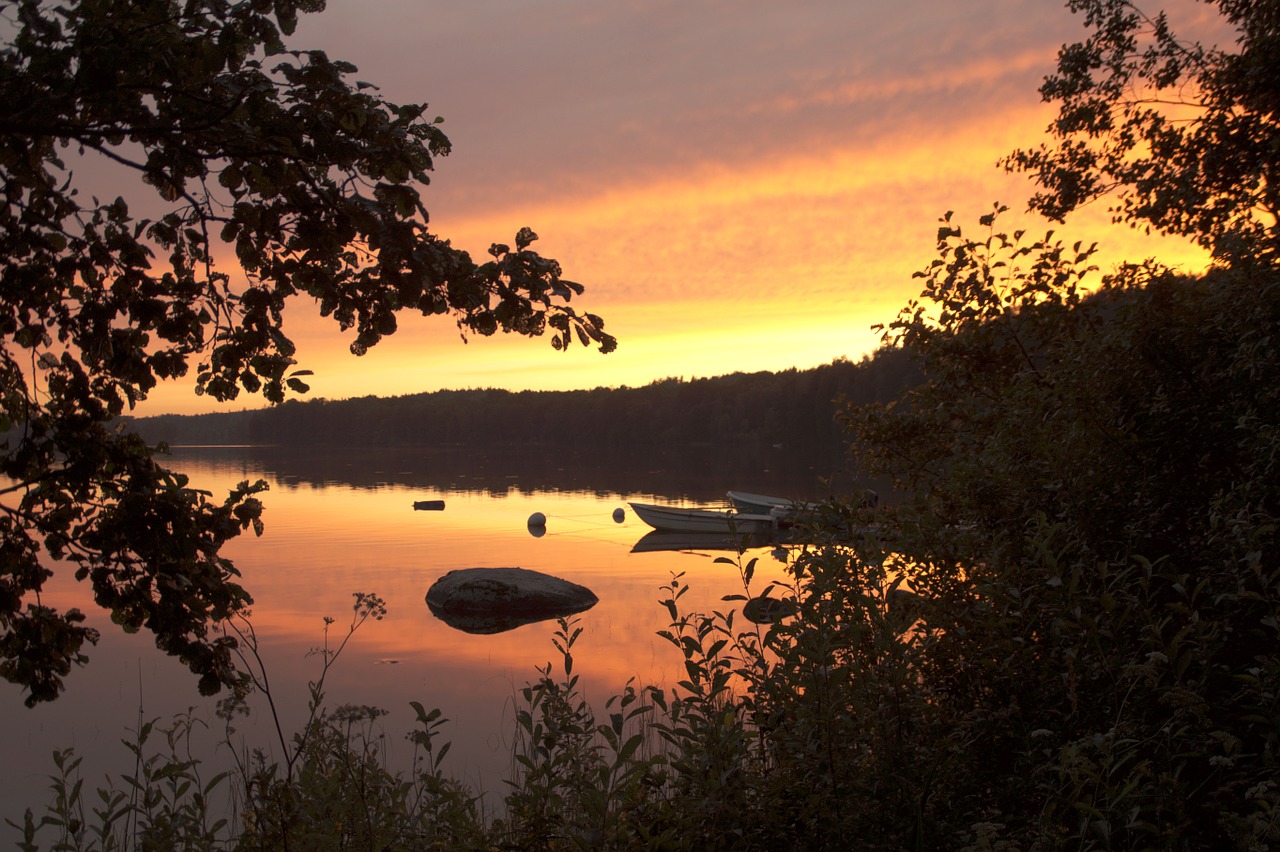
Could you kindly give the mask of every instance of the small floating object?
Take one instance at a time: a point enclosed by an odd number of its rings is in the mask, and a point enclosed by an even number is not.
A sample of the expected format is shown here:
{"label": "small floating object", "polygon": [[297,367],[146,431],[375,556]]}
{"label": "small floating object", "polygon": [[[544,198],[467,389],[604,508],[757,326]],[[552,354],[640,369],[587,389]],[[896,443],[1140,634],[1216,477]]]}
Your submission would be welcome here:
{"label": "small floating object", "polygon": [[545,527],[547,521],[545,514],[539,512],[535,512],[530,515],[527,522],[529,527]]}
{"label": "small floating object", "polygon": [[625,511],[620,507],[614,509],[612,516],[613,520],[617,523],[622,523],[625,518]]}
{"label": "small floating object", "polygon": [[443,511],[445,508],[445,500],[424,500],[414,502],[413,507],[416,510]]}

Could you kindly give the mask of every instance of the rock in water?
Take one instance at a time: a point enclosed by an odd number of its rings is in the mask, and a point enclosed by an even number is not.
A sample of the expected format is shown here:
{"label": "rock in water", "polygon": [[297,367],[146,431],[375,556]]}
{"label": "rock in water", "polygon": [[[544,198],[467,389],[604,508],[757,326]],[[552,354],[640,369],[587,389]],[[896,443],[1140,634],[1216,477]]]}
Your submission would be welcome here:
{"label": "rock in water", "polygon": [[426,602],[433,615],[453,627],[468,633],[487,634],[502,632],[526,624],[586,611],[598,602],[597,596],[583,586],[539,572],[518,568],[472,568],[451,571],[438,579],[426,593]]}

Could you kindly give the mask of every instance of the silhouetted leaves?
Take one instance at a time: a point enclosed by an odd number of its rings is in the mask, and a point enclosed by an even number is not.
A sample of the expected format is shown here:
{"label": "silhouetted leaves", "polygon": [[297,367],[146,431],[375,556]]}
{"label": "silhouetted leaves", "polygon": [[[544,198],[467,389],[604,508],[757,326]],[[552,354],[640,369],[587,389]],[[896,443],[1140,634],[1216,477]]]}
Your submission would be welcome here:
{"label": "silhouetted leaves", "polygon": [[[1277,793],[1270,781],[1279,745],[1272,710],[1280,678],[1276,525],[1280,410],[1280,278],[1263,256],[1198,277],[1179,276],[1152,263],[1119,268],[1088,297],[1081,295],[1091,250],[999,232],[997,217],[983,217],[981,237],[969,237],[948,218],[939,234],[939,259],[922,272],[923,296],[888,327],[889,339],[919,357],[925,380],[894,403],[850,411],[855,452],[873,472],[898,476],[913,500],[894,509],[891,565],[911,597],[899,600],[913,671],[893,691],[920,700],[900,725],[914,732],[875,789],[890,790],[901,781],[899,813],[922,792],[912,780],[927,777],[947,795],[930,798],[922,832],[939,825],[939,839],[973,829],[976,813],[999,815],[990,834],[1023,849],[1045,844],[1119,848],[1275,845]],[[836,582],[864,584],[850,564]],[[862,684],[870,673],[855,669],[845,680]]]}
{"label": "silhouetted leaves", "polygon": [[1031,207],[1055,220],[1101,196],[1116,194],[1115,219],[1135,227],[1192,237],[1222,259],[1240,262],[1280,249],[1276,215],[1280,210],[1280,151],[1273,142],[1280,133],[1275,94],[1280,80],[1280,21],[1271,4],[1218,0],[1210,3],[1237,32],[1234,48],[1203,44],[1172,32],[1164,13],[1147,15],[1129,0],[1073,0],[1067,5],[1084,16],[1089,32],[1085,40],[1062,47],[1056,73],[1048,77],[1040,90],[1044,100],[1058,105],[1058,116],[1047,129],[1052,141],[1013,153],[1004,163],[1008,169],[1031,172],[1042,188],[1033,198]]}
{"label": "silhouetted leaves", "polygon": [[[211,3],[16,0],[6,4],[5,42],[0,57],[0,322],[0,421],[8,428],[0,470],[10,481],[0,548],[14,556],[0,573],[0,674],[31,689],[30,700],[50,699],[94,632],[79,627],[80,616],[26,605],[41,591],[38,550],[68,560],[124,629],[146,629],[198,674],[205,692],[234,681],[228,648],[206,630],[248,601],[219,547],[242,529],[262,530],[255,486],[246,486],[220,504],[174,483],[144,444],[110,426],[164,379],[185,376],[194,367],[197,393],[229,401],[245,390],[277,403],[309,388],[295,368],[295,344],[281,331],[285,304],[300,294],[315,300],[361,354],[396,330],[399,311],[454,315],[463,333],[543,335],[550,323],[557,349],[576,338],[608,352],[617,344],[596,315],[580,315],[566,303],[583,288],[561,278],[560,265],[529,250],[537,236],[528,228],[483,266],[429,231],[421,195],[436,160],[451,150],[438,120],[424,121],[425,104],[390,104],[370,85],[350,82],[355,67],[319,52],[287,48],[300,13],[323,9],[321,0]],[[83,174],[102,162],[137,179],[121,196],[104,203],[84,192]]]}

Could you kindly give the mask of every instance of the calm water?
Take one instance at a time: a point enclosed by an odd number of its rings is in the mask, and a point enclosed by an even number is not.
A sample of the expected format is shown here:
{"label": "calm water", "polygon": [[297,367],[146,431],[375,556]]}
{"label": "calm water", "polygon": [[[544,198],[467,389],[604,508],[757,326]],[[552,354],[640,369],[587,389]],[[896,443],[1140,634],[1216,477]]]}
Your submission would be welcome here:
{"label": "calm water", "polygon": [[[567,459],[463,455],[458,450],[328,454],[320,459],[273,451],[211,450],[177,452],[170,464],[219,497],[242,479],[267,479],[265,535],[239,538],[227,548],[255,601],[252,618],[287,725],[297,726],[306,710],[306,682],[319,674],[319,660],[307,652],[322,642],[325,615],[338,619],[331,629],[338,640],[350,618],[353,592],[374,592],[387,600],[389,617],[362,627],[328,677],[328,704],[368,703],[391,711],[384,724],[391,742],[398,745],[413,719],[409,701],[440,708],[450,721],[444,732],[453,745],[445,767],[456,776],[501,796],[501,779],[509,767],[513,704],[518,691],[556,653],[550,642],[556,623],[545,622],[494,635],[471,635],[452,629],[430,615],[423,597],[434,580],[453,568],[517,566],[549,573],[592,588],[601,602],[579,617],[583,631],[575,651],[575,667],[591,700],[601,703],[634,676],[641,683],[670,684],[682,668],[678,653],[654,634],[670,620],[658,602],[660,587],[681,571],[692,588],[682,601],[688,609],[722,608],[721,596],[742,591],[736,569],[713,562],[719,551],[632,552],[648,528],[625,505],[630,500],[717,506],[728,487],[811,500],[827,496],[819,464],[776,451],[736,460],[737,472],[717,475],[695,469],[702,461],[629,459],[634,469],[596,468]],[[81,605],[104,635],[87,668],[71,673],[65,695],[52,704],[26,710],[16,687],[0,682],[7,771],[0,774],[0,816],[17,818],[25,806],[45,803],[53,748],[72,746],[83,756],[87,788],[133,765],[121,742],[142,718],[166,718],[190,708],[213,725],[202,745],[211,767],[227,757],[211,700],[200,698],[190,673],[156,651],[146,635],[124,636],[94,608],[64,571],[44,596],[56,606]],[[264,704],[254,703],[255,712],[237,734],[248,744],[270,746]],[[762,549],[754,589],[784,575],[782,564]],[[547,515],[546,534],[532,536],[526,522],[534,511]],[[444,498],[444,512],[415,512],[413,501]],[[611,518],[616,508],[627,510],[621,524]]]}

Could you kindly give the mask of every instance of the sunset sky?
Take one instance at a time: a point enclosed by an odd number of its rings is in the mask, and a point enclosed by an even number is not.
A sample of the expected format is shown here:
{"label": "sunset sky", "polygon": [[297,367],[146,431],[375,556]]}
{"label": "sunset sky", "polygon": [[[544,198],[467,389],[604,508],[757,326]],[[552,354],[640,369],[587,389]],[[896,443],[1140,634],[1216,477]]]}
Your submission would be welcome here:
{"label": "sunset sky", "polygon": [[[350,340],[300,300],[284,326],[299,344],[300,367],[315,370],[311,396],[393,395],[452,388],[564,389],[644,385],[656,379],[817,366],[841,357],[860,359],[878,344],[870,325],[888,321],[919,288],[910,275],[933,259],[937,219],[949,209],[970,225],[997,200],[1011,207],[1004,224],[1040,232],[1052,226],[1023,212],[1032,188],[1026,177],[1004,174],[995,163],[1006,152],[1038,143],[1051,115],[1036,91],[1062,43],[1082,37],[1082,23],[1053,0],[874,0],[590,2],[586,0],[472,0],[457,2],[330,0],[327,12],[305,17],[292,43],[353,62],[391,101],[427,101],[453,143],[455,153],[439,161],[425,198],[434,232],[482,259],[490,242],[508,242],[526,224],[542,236],[534,248],[561,261],[567,277],[588,287],[574,304],[603,316],[620,347],[610,356],[579,347],[555,353],[546,339],[474,338],[464,345],[452,320],[404,320],[398,333],[358,360],[346,353]],[[1068,240],[1100,241],[1104,264],[1156,255],[1168,263],[1202,267],[1204,256],[1180,241],[1155,241],[1111,225],[1101,204],[1058,230]],[[185,385],[161,387],[137,414],[211,410]],[[1167,3],[1177,28],[1197,37],[1212,13],[1196,2]],[[226,408],[258,404],[246,396]]]}

